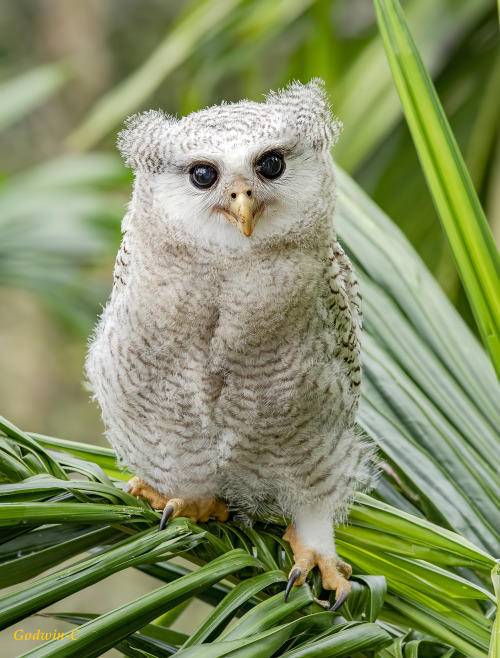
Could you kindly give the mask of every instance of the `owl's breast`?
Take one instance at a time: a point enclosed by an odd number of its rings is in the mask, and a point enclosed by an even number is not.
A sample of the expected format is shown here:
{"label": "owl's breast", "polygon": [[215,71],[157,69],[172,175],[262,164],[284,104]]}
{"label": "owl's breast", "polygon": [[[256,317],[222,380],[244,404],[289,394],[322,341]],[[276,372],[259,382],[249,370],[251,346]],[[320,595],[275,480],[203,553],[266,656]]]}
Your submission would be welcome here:
{"label": "owl's breast", "polygon": [[279,440],[293,435],[298,427],[316,414],[323,404],[339,369],[332,361],[335,338],[328,326],[325,312],[326,282],[321,263],[314,260],[308,263],[285,260],[247,269],[243,276],[235,276],[221,292],[218,311],[219,315],[211,337],[209,365],[212,375],[219,377],[220,391],[214,411],[217,422],[224,427],[238,428],[247,427],[255,434]]}
{"label": "owl's breast", "polygon": [[[326,402],[337,372],[331,358],[335,340],[327,325],[325,308],[328,286],[323,264],[316,259],[254,259],[204,271],[193,268],[170,267],[150,278],[142,276],[139,284],[129,286],[108,310],[93,350],[106,370],[98,381],[104,382],[107,374],[127,410],[134,409],[151,432],[158,433],[160,427],[171,436],[208,440],[224,429],[250,428],[257,436],[279,438],[292,436],[300,425],[316,414]],[[103,407],[107,406],[104,393],[98,396]]]}

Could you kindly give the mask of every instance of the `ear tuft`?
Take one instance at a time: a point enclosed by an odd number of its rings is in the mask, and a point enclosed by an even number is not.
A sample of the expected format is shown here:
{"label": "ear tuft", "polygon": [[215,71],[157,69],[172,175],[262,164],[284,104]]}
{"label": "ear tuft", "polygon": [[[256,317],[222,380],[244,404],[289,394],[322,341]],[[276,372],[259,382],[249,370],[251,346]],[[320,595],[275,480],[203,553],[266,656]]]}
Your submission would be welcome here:
{"label": "ear tuft", "polygon": [[151,110],[146,112],[129,117],[125,122],[126,128],[118,134],[117,145],[125,161],[126,165],[135,170],[146,171],[150,173],[159,173],[163,171],[164,165],[165,140],[168,133],[168,127],[177,120],[161,111]]}
{"label": "ear tuft", "polygon": [[313,78],[310,82],[303,84],[298,81],[292,81],[283,89],[276,92],[271,92],[266,98],[266,103],[273,105],[278,105],[282,106],[293,124],[302,135],[309,136],[316,148],[329,148],[337,142],[342,128],[342,123],[332,114],[330,105],[323,80],[319,78]]}

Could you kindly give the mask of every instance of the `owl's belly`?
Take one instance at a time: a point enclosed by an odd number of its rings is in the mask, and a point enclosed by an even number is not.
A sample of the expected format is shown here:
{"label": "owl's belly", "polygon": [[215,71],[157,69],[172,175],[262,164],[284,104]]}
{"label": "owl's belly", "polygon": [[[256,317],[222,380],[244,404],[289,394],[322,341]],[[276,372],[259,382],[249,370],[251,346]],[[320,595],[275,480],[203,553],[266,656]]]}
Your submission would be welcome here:
{"label": "owl's belly", "polygon": [[[182,440],[201,441],[215,440],[220,431],[228,428],[263,440],[272,439],[282,444],[293,437],[299,427],[316,415],[333,389],[336,369],[328,355],[328,350],[324,340],[316,340],[309,334],[288,336],[283,332],[256,340],[254,336],[241,335],[232,343],[230,334],[226,330],[213,333],[211,338],[182,338],[177,335],[175,340],[164,340],[159,350],[144,350],[141,355],[133,344],[121,348],[128,354],[123,360],[124,370],[128,383],[122,390],[123,398],[138,411],[147,425],[168,428]],[[135,362],[136,379],[132,383],[128,364]]]}
{"label": "owl's belly", "polygon": [[252,289],[241,302],[234,294],[227,299],[207,299],[206,292],[192,287],[188,296],[183,289],[192,282],[185,281],[166,297],[157,296],[147,306],[155,312],[145,317],[140,310],[132,318],[124,304],[122,314],[114,312],[119,321],[105,327],[92,348],[106,370],[98,379],[97,394],[108,429],[108,438],[125,463],[163,492],[172,495],[217,494],[228,472],[238,474],[237,465],[244,464],[252,482],[271,480],[274,471],[268,467],[279,460],[289,467],[306,459],[302,449],[304,431],[314,434],[334,432],[330,410],[335,399],[339,369],[331,357],[335,340],[325,323],[318,286],[309,285],[310,292],[294,289],[294,297],[277,296],[274,289],[271,300],[262,295],[262,289]]}

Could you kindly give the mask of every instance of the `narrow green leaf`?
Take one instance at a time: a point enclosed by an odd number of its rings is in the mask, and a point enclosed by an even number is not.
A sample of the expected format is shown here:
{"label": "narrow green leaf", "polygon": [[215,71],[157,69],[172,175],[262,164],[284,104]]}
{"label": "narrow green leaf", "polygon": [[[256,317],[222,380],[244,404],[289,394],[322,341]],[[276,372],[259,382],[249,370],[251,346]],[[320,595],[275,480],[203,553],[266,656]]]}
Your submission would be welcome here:
{"label": "narrow green leaf", "polygon": [[[193,601],[187,600],[181,603],[177,606],[171,609],[163,614],[159,618],[154,621],[154,624],[165,627],[171,627],[188,607],[189,607]],[[185,639],[189,638],[187,635]]]}
{"label": "narrow green leaf", "polygon": [[[79,473],[92,481],[99,482],[108,485],[113,484],[108,476],[100,466],[90,461],[85,461],[72,455],[64,454],[62,455],[57,455],[58,462],[64,470],[70,473]],[[54,457],[54,453],[49,453]],[[123,488],[122,484],[119,488]]]}
{"label": "narrow green leaf", "polygon": [[387,583],[384,576],[364,575],[357,574],[356,578],[367,585],[369,593],[368,603],[366,613],[366,617],[369,622],[375,622],[384,603],[387,592]]}
{"label": "narrow green leaf", "polygon": [[[185,566],[169,562],[157,563],[151,565],[147,564],[139,565],[135,568],[164,582],[169,583],[181,577],[189,574],[193,571]],[[197,594],[197,598],[213,606],[217,605],[234,589],[222,583],[217,583]],[[185,556],[191,559],[191,556]]]}
{"label": "narrow green leaf", "polygon": [[391,641],[390,635],[377,625],[369,623],[358,624],[353,627],[342,630],[335,634],[314,642],[311,642],[283,654],[283,658],[345,658],[349,657],[357,652],[372,650]]}
{"label": "narrow green leaf", "polygon": [[[488,472],[488,466],[484,467],[479,456],[467,448],[467,443],[442,417],[433,404],[380,348],[371,340],[370,336],[365,336],[364,381],[364,392],[359,414],[359,423],[369,434],[375,438],[388,462],[395,465],[396,471],[412,492],[418,495],[422,508],[431,520],[441,525],[450,526],[461,534],[469,537],[478,545],[493,552],[500,541],[500,521],[496,490],[500,490],[500,481],[497,474]],[[422,420],[417,424],[413,422],[414,417]]]}
{"label": "narrow green leaf", "polygon": [[225,622],[247,601],[257,593],[268,587],[277,583],[286,582],[286,576],[280,571],[270,571],[250,579],[244,580],[231,590],[224,599],[220,602],[209,616],[204,621],[198,629],[192,633],[183,646],[183,648],[202,643],[205,640]]}
{"label": "narrow green leaf", "polygon": [[271,552],[268,547],[264,538],[257,532],[254,529],[247,526],[239,526],[240,530],[249,538],[251,543],[256,547],[259,559],[265,564],[268,569],[275,570],[279,568]]}
{"label": "narrow green leaf", "polygon": [[[96,546],[106,544],[121,537],[122,533],[112,528],[94,529],[88,529],[76,537],[67,541],[64,541],[58,525],[58,539],[55,545],[32,552],[15,559],[3,561],[0,565],[0,589],[28,580],[61,563],[68,559]],[[16,555],[20,552],[17,548]],[[8,543],[17,543],[13,541]]]}
{"label": "narrow green leaf", "polygon": [[100,466],[107,474],[120,479],[125,480],[129,477],[117,467],[117,463],[116,456],[113,450],[108,448],[61,439],[33,433],[28,434],[37,441],[43,447],[54,450],[61,450],[72,454],[84,460],[91,461]]}
{"label": "narrow green leaf", "polygon": [[11,527],[37,525],[57,523],[111,523],[145,521],[152,523],[158,522],[160,518],[158,514],[146,508],[116,505],[111,505],[88,503],[84,505],[77,503],[51,503],[31,502],[29,503],[5,503],[0,506],[0,527],[4,526]]}
{"label": "narrow green leaf", "polygon": [[186,658],[219,658],[229,656],[236,658],[270,658],[289,639],[293,632],[294,628],[294,624],[292,621],[289,625],[282,626],[254,635],[249,638],[239,639],[226,642],[198,645],[183,649],[178,652],[179,657]]}
{"label": "narrow green leaf", "polygon": [[344,546],[342,548],[342,555],[360,567],[367,573],[380,573],[384,575],[390,586],[397,589],[399,584],[403,583],[414,588],[418,592],[422,592],[434,597],[438,600],[447,601],[451,598],[466,599],[491,599],[492,595],[487,590],[437,566],[420,561],[403,558],[381,552],[370,552],[353,545]]}
{"label": "narrow green leaf", "polygon": [[60,479],[67,479],[67,476],[56,460],[51,457],[39,444],[28,435],[15,426],[8,420],[0,416],[0,430],[13,439],[21,446],[37,456],[44,463],[47,472]]}
{"label": "narrow green leaf", "polygon": [[35,474],[31,467],[14,451],[12,449],[7,440],[5,440],[0,434],[0,473],[2,481],[6,480],[9,482],[18,482],[30,477]]}
{"label": "narrow green leaf", "polygon": [[[425,544],[399,537],[395,534],[389,534],[382,531],[355,525],[349,525],[344,529],[336,528],[335,535],[339,547],[344,544],[353,544],[360,548],[373,550],[375,552],[383,551],[406,557],[421,559],[431,563],[449,566],[464,566],[469,567],[474,563],[471,559],[440,548],[433,548]],[[486,565],[475,563],[474,568],[487,571]]]}
{"label": "narrow green leaf", "polygon": [[182,601],[193,596],[232,573],[250,566],[259,567],[260,563],[253,557],[240,550],[235,550],[192,573],[97,618],[79,627],[78,641],[73,641],[68,635],[64,639],[51,641],[23,655],[38,658],[45,656],[52,658],[59,658],[84,655],[88,658],[99,655],[154,619],[161,613],[177,605]]}
{"label": "narrow green leaf", "polygon": [[381,649],[375,653],[375,658],[405,658],[403,652],[404,642],[404,638],[407,636],[402,636],[395,639],[393,643],[386,647]]}
{"label": "narrow green leaf", "polygon": [[286,603],[284,601],[283,591],[254,607],[228,628],[219,636],[218,641],[228,641],[233,639],[240,638],[259,633],[282,621],[286,617],[312,603],[313,597],[310,588],[306,585],[294,588],[290,594]]}
{"label": "narrow green leaf", "polygon": [[[429,518],[466,536],[477,545],[495,555],[499,540],[496,498],[499,490],[498,475],[493,468],[498,450],[499,406],[500,388],[493,369],[484,352],[403,235],[355,183],[339,171],[340,190],[337,223],[341,241],[355,262],[362,286],[369,280],[369,288],[363,290],[367,302],[364,306],[364,382],[358,421],[365,432],[379,442],[386,459],[401,479],[404,488]],[[380,318],[387,318],[387,325],[395,328],[393,337]],[[413,354],[423,369],[419,369],[410,357],[400,355]],[[437,409],[455,429],[444,425]],[[466,485],[462,486],[463,470],[468,470]],[[405,408],[408,404],[414,407],[410,414]],[[417,424],[410,420],[415,417],[423,420]],[[372,305],[370,294],[377,292]]]}
{"label": "narrow green leaf", "polygon": [[[454,427],[457,432],[458,439],[462,439],[462,450],[470,452],[472,461],[477,462],[480,456],[490,465],[495,456],[498,437],[496,429],[485,420],[483,409],[478,409],[471,397],[461,387],[460,383],[436,356],[427,342],[387,293],[361,272],[358,273],[363,293],[363,330],[373,338],[386,355],[390,355],[420,390]],[[446,319],[445,309],[442,309],[441,318]],[[475,340],[470,336],[472,344],[476,348]],[[499,476],[491,468],[494,478]]]}
{"label": "narrow green leaf", "polygon": [[[455,533],[435,525],[425,519],[419,518],[391,507],[364,494],[358,494],[357,503],[351,508],[350,523],[358,524],[394,535],[416,541],[417,543],[443,549],[470,559],[472,564],[476,562],[490,569],[494,566],[495,562],[494,558],[484,551],[478,548],[471,542]],[[349,527],[344,530],[349,533]]]}
{"label": "narrow green leaf", "polygon": [[498,562],[493,569],[491,575],[495,591],[497,602],[497,609],[493,626],[489,651],[489,658],[500,658],[500,562]]}
{"label": "narrow green leaf", "polygon": [[[369,158],[386,143],[389,135],[396,129],[401,118],[401,108],[394,93],[394,84],[386,64],[386,59],[380,38],[376,35],[359,53],[357,57],[343,73],[331,88],[336,110],[345,127],[342,137],[335,149],[336,157],[341,166],[352,174],[360,169]],[[416,40],[420,44],[430,71],[435,76],[450,68],[450,60],[454,55],[454,50],[442,48],[443,35],[447,35],[451,43],[463,43],[464,35],[471,26],[480,23],[491,8],[491,0],[475,0],[471,2],[455,2],[437,3],[433,0],[406,0],[405,5],[408,21],[414,28]]]}
{"label": "narrow green leaf", "polygon": [[93,494],[95,498],[102,498],[114,504],[143,507],[138,499],[119,488],[99,482],[76,480],[61,480],[49,477],[42,478],[28,478],[18,483],[3,485],[0,491],[2,503],[7,502],[12,503],[16,502],[34,501],[47,498],[65,492],[69,492],[75,495],[79,493]]}
{"label": "narrow green leaf", "polygon": [[374,0],[378,23],[390,65],[411,133],[437,210],[454,256],[456,264],[482,337],[498,376],[500,377],[500,258],[485,216],[436,92],[411,35],[398,0]]}
{"label": "narrow green leaf", "polygon": [[9,532],[3,531],[0,535],[0,563],[52,547],[58,544],[76,539],[89,532],[94,532],[106,528],[106,525],[99,526],[83,524],[76,524],[72,525],[51,525],[15,533],[15,537],[11,537]]}
{"label": "narrow green leaf", "polygon": [[390,646],[377,652],[375,658],[420,658],[430,656],[439,656],[442,658],[450,658],[454,651],[452,648],[451,653],[447,652],[445,646],[438,642],[426,639],[412,640],[406,641],[406,636],[397,638]]}

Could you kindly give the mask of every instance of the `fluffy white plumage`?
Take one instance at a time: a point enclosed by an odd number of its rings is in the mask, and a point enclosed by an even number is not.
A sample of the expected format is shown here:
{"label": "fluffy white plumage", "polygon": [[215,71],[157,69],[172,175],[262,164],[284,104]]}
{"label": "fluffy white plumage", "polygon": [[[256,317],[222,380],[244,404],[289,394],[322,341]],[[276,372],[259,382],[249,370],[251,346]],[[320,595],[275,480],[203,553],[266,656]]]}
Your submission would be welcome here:
{"label": "fluffy white plumage", "polygon": [[[354,432],[360,385],[361,295],[350,263],[337,241],[334,230],[335,180],[330,148],[339,135],[340,124],[333,118],[320,80],[306,84],[294,83],[279,93],[271,93],[262,104],[247,101],[208,108],[178,120],[153,111],[131,118],[119,141],[123,155],[136,174],[133,196],[123,223],[124,238],[116,261],[114,290],[90,345],[86,373],[103,413],[107,437],[125,464],[166,497],[223,497],[232,506],[252,513],[261,506],[291,517],[301,540],[321,555],[335,555],[331,522],[340,520],[354,492],[370,480],[370,448]],[[194,187],[190,173],[196,165],[212,167],[219,176],[209,190]],[[271,181],[259,173],[259,163],[272,152],[285,162],[283,174]],[[252,211],[253,232],[246,238],[233,212],[236,194]]]}

